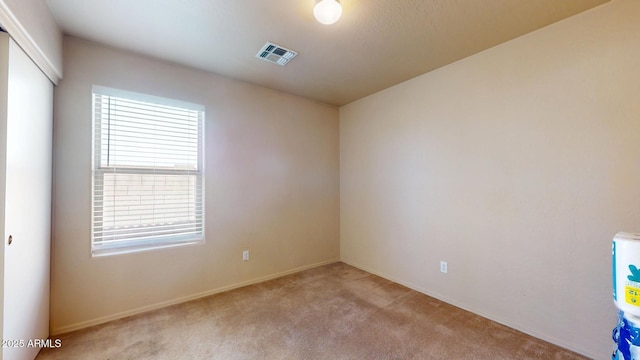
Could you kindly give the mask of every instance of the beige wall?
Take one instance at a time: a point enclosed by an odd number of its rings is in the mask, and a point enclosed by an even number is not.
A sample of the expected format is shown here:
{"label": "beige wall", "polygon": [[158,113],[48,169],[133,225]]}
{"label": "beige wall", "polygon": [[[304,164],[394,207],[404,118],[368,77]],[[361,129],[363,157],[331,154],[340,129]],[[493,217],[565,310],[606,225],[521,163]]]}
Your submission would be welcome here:
{"label": "beige wall", "polygon": [[[611,239],[617,231],[640,231],[640,40],[640,0],[617,0],[340,108],[341,252],[342,260],[495,320],[598,359],[609,358],[612,345],[611,332],[616,320],[611,284]],[[448,261],[448,275],[439,272],[439,260]]]}
{"label": "beige wall", "polygon": [[[211,74],[126,53],[66,36],[64,51],[65,77],[55,91],[54,160],[54,201],[51,326],[54,334],[177,301],[327,262],[336,261],[339,256],[339,166],[338,108]],[[122,89],[206,105],[206,244],[202,245],[91,259],[90,243],[91,149],[91,88],[93,84]],[[251,251],[251,260],[243,263],[241,255],[246,248]]]}

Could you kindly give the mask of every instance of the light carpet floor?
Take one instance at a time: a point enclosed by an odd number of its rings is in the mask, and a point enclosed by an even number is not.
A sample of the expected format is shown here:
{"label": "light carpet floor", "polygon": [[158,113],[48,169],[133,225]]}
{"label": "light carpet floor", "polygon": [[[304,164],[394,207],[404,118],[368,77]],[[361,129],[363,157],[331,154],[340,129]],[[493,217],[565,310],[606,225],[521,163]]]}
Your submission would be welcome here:
{"label": "light carpet floor", "polygon": [[540,359],[587,359],[579,355],[455,307],[392,282],[342,263],[335,263],[269,281],[58,336],[63,346],[57,349],[42,349],[37,360],[60,359],[332,359],[485,359],[489,360]]}

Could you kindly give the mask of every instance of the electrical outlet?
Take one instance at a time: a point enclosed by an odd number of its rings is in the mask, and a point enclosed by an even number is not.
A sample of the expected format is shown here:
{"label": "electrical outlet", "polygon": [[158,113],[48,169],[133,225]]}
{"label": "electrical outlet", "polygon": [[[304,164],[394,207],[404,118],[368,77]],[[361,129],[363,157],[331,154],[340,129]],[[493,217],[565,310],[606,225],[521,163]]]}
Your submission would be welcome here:
{"label": "electrical outlet", "polygon": [[447,273],[448,271],[448,266],[447,262],[443,261],[440,261],[440,271],[443,273]]}
{"label": "electrical outlet", "polygon": [[247,250],[243,251],[242,256],[243,261],[248,261],[249,259],[249,252],[250,251]]}

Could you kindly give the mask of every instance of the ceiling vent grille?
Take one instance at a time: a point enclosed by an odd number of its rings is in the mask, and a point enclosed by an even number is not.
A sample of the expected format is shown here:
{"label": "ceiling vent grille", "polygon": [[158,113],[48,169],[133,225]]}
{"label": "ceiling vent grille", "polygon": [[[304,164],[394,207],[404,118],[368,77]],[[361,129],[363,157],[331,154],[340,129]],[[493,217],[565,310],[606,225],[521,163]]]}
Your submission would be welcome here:
{"label": "ceiling vent grille", "polygon": [[296,56],[297,52],[290,50],[270,42],[267,42],[255,56],[259,58],[269,62],[284,66]]}

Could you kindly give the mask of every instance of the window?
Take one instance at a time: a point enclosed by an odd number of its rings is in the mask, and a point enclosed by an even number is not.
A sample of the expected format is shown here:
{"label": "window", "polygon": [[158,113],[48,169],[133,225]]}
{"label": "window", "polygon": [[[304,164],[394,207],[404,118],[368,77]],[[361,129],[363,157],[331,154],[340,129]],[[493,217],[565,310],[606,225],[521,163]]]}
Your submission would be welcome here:
{"label": "window", "polygon": [[203,156],[203,135],[204,107],[199,105],[107,88],[93,86],[93,119],[94,133],[92,227],[92,254],[95,256],[173,246],[204,241]]}

